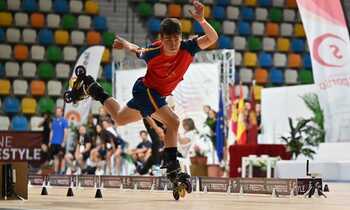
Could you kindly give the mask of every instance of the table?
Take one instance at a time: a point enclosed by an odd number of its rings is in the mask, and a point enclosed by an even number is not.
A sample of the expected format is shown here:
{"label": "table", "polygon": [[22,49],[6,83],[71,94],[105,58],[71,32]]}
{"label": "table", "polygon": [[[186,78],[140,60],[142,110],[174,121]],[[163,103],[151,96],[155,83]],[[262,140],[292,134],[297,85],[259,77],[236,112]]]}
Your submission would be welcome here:
{"label": "table", "polygon": [[247,157],[242,157],[242,177],[246,177],[247,173],[246,169],[248,165],[248,177],[251,178],[253,177],[253,163],[259,161],[266,162],[266,167],[267,171],[266,172],[266,176],[267,178],[271,178],[272,177],[271,173],[271,169],[276,167],[276,163],[279,159],[280,161],[280,157],[272,157],[265,155],[263,155],[259,157],[255,155],[250,155]]}
{"label": "table", "polygon": [[242,157],[248,156],[251,155],[268,155],[272,157],[277,157],[277,156],[281,157],[281,159],[285,160],[289,160],[291,159],[291,155],[290,153],[286,151],[286,149],[285,145],[281,144],[268,144],[246,145],[235,145],[237,144],[229,146],[229,150],[230,160],[229,164],[230,168],[230,177],[240,177],[241,175],[239,171],[238,170],[241,166],[242,161]]}

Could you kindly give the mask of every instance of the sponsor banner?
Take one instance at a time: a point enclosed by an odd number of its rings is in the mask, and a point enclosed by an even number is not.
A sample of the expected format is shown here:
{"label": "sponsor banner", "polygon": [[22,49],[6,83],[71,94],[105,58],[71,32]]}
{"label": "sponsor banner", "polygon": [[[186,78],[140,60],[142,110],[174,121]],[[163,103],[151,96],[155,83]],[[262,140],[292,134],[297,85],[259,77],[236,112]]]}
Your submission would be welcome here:
{"label": "sponsor banner", "polygon": [[[74,71],[76,67],[81,65],[86,68],[86,74],[91,76],[95,79],[97,78],[98,72],[100,66],[100,62],[105,48],[102,46],[93,46],[85,50],[80,56],[73,70],[72,76],[69,83],[69,87],[71,88],[76,78],[75,72]],[[74,123],[75,124],[82,124],[86,123],[89,112],[91,105],[91,98],[83,100],[76,104],[70,103],[65,105],[65,118]]]}
{"label": "sponsor banner", "polygon": [[[233,185],[230,185],[230,179],[228,178],[220,178],[204,177],[200,177],[200,182],[199,180],[200,187],[200,191],[204,191],[205,187],[207,188],[207,192],[227,192],[228,187],[230,187]],[[192,188],[195,189],[197,188]]]}
{"label": "sponsor banner", "polygon": [[159,190],[164,190],[164,189],[166,185],[168,190],[172,190],[172,183],[165,177],[157,177],[156,182],[156,189]]}
{"label": "sponsor banner", "polygon": [[102,185],[106,188],[120,188],[122,184],[124,189],[123,179],[126,177],[120,176],[101,176],[101,183],[102,181],[101,185]]}
{"label": "sponsor banner", "polygon": [[42,132],[16,132],[4,131],[0,133],[0,162],[23,161],[27,161],[30,163],[36,163],[42,161],[41,154],[41,146],[43,139]]}
{"label": "sponsor banner", "polygon": [[123,180],[125,180],[124,184],[125,188],[130,189],[134,189],[136,185],[137,189],[144,190],[151,190],[153,184],[154,187],[155,185],[155,177],[149,176],[128,176]]}
{"label": "sponsor banner", "polygon": [[45,176],[40,175],[36,175],[32,174],[34,175],[29,175],[28,178],[28,182],[32,185],[43,185],[43,184],[45,180]]}
{"label": "sponsor banner", "polygon": [[[309,188],[314,181],[316,185],[322,186],[322,180],[321,178],[279,179],[253,178],[223,178],[201,177],[191,177],[192,188],[195,192],[197,188],[197,178],[200,191],[204,191],[206,186],[207,192],[227,192],[228,188],[230,188],[230,192],[239,193],[242,187],[244,193],[251,194],[272,194],[274,188],[281,195],[290,195],[291,191],[293,190],[295,194],[303,195]],[[78,176],[60,175],[43,176],[41,175],[29,175],[28,179],[31,185],[42,185],[45,180],[51,186],[71,186],[71,182],[75,187],[77,182],[79,187],[95,187],[115,188],[120,189],[121,185],[123,185],[123,189],[134,189],[136,184],[138,190],[151,190],[153,184],[153,190],[158,190],[163,191],[166,185],[168,190],[172,190],[172,183],[165,177],[139,176],[104,176],[82,175]]]}
{"label": "sponsor banner", "polygon": [[317,185],[322,187],[322,179],[320,178],[310,179],[312,178],[299,178],[301,179],[297,179],[297,190],[299,191],[297,191],[299,195],[301,195],[307,192],[309,188],[313,181],[314,183],[315,181],[316,187]]}
{"label": "sponsor banner", "polygon": [[97,183],[96,181],[97,177],[92,175],[80,175],[82,176],[78,176],[78,186],[81,187],[95,187],[95,183]]}
{"label": "sponsor banner", "polygon": [[73,176],[68,176],[54,175],[50,175],[48,179],[48,181],[50,184],[50,186],[71,186],[71,182],[72,183],[74,187],[75,186],[76,180]]}
{"label": "sponsor banner", "polygon": [[340,0],[297,0],[298,7],[306,34],[310,51],[312,64],[312,70],[315,84],[319,91],[318,92],[321,106],[324,111],[324,126],[326,130],[326,142],[343,142],[350,141],[350,61],[350,42],[348,29]]}
{"label": "sponsor banner", "polygon": [[274,189],[281,195],[289,195],[291,191],[295,189],[297,185],[297,181],[294,179],[276,179],[256,178],[236,178],[238,179],[233,179],[232,182],[233,192],[237,193],[241,192],[240,191],[242,187],[244,193],[255,194],[272,194],[273,189]]}

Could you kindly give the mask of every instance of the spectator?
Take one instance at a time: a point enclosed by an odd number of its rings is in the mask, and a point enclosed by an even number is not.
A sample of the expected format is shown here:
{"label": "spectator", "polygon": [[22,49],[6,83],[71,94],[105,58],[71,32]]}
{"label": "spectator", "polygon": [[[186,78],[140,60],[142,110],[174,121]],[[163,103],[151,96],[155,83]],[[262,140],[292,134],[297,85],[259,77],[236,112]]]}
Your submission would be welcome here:
{"label": "spectator", "polygon": [[261,134],[262,127],[261,120],[261,104],[259,103],[257,103],[255,107],[256,117],[258,128],[258,134]]}
{"label": "spectator", "polygon": [[48,147],[50,139],[50,128],[51,118],[49,114],[47,113],[46,112],[43,116],[43,120],[39,123],[38,127],[42,127],[43,129],[42,136],[43,134],[43,141],[41,147],[42,148],[41,152],[41,156],[45,165],[47,164],[50,159],[52,159],[50,156],[49,147]]}
{"label": "spectator", "polygon": [[190,156],[190,151],[194,141],[195,143],[199,137],[199,133],[195,126],[193,119],[189,118],[187,118],[182,121],[182,125],[184,130],[184,134],[179,138],[178,152],[182,155],[182,157],[189,160]]}
{"label": "spectator", "polygon": [[211,109],[212,108],[208,105],[204,105],[203,108],[203,110],[207,118],[205,119],[208,120],[209,116],[209,112]]}
{"label": "spectator", "polygon": [[158,176],[159,176],[160,172],[161,154],[162,151],[164,146],[164,140],[165,132],[164,134],[165,128],[165,126],[159,121],[150,117],[148,117],[143,119],[143,122],[151,139],[152,143],[151,152],[151,156],[144,162],[143,167],[138,167],[136,168],[138,173],[142,175],[148,173],[150,168],[154,165],[153,169],[152,174]]}
{"label": "spectator", "polygon": [[104,142],[106,142],[107,152],[107,173],[109,173],[113,175],[118,175],[120,174],[121,164],[121,158],[122,150],[124,145],[124,141],[121,139],[113,126],[113,121],[109,118],[107,117],[102,120],[102,125],[103,129],[101,132],[101,137]]}
{"label": "spectator", "polygon": [[96,175],[104,175],[105,173],[106,159],[107,153],[107,149],[104,141],[99,138],[96,141],[96,147],[95,147],[92,149],[91,150],[90,155],[86,162],[86,167],[85,171],[87,174]]}
{"label": "spectator", "polygon": [[136,167],[139,168],[143,168],[144,164],[148,159],[151,155],[152,149],[151,151],[152,145],[152,144],[148,136],[148,132],[144,130],[143,130],[139,132],[139,134],[141,141],[137,146],[136,148],[131,150],[131,154],[133,159],[136,164]]}
{"label": "spectator", "polygon": [[93,139],[95,139],[96,133],[96,128],[95,130],[97,123],[97,119],[95,119],[93,115],[91,114],[93,113],[89,113],[86,125],[87,134]]}
{"label": "spectator", "polygon": [[211,133],[211,138],[213,145],[216,145],[216,117],[217,113],[212,109],[210,109],[208,113],[208,117],[205,123],[208,127],[209,126]]}
{"label": "spectator", "polygon": [[110,117],[102,105],[99,110],[99,113],[97,123],[99,124],[103,124],[101,123],[105,120],[109,120]]}
{"label": "spectator", "polygon": [[61,166],[63,157],[64,155],[64,147],[66,143],[68,130],[68,122],[63,116],[63,108],[61,107],[57,107],[55,111],[55,118],[52,119],[52,124],[51,122],[52,128],[50,134],[50,141],[49,143],[50,149],[52,153],[54,161],[54,169],[55,173],[60,173],[62,168]]}
{"label": "spectator", "polygon": [[209,127],[210,126],[204,125],[203,129],[201,130],[199,138],[197,138],[197,141],[193,142],[193,145],[190,151],[190,153],[191,157],[197,155],[195,154],[200,154],[206,156],[207,158],[207,163],[210,164],[214,164],[218,163],[218,159],[216,154],[215,145],[213,145],[211,138],[211,131]]}
{"label": "spectator", "polygon": [[80,168],[84,170],[86,166],[86,160],[89,158],[91,149],[92,149],[92,141],[91,137],[87,132],[87,131],[86,127],[82,125],[82,126],[79,127],[79,134],[77,140],[77,144],[75,152],[75,158],[78,163],[80,167]]}

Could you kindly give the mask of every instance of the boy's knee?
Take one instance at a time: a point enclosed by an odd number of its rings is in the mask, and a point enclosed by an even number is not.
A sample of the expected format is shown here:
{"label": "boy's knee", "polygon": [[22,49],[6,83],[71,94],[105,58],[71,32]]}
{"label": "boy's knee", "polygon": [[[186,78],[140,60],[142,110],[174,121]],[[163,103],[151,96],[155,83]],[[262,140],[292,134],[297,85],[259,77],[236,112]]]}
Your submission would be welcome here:
{"label": "boy's knee", "polygon": [[126,124],[125,122],[126,121],[117,116],[115,116],[114,120],[117,126],[122,126]]}

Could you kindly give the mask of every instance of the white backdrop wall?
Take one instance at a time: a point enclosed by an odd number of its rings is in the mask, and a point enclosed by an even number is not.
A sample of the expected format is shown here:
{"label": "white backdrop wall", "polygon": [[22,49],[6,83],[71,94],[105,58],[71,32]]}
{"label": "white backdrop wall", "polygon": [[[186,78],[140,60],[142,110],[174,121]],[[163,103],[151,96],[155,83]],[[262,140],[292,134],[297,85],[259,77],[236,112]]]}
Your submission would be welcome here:
{"label": "white backdrop wall", "polygon": [[[194,119],[197,128],[201,130],[206,117],[202,108],[205,105],[210,105],[213,109],[217,110],[218,105],[219,79],[219,71],[218,64],[208,63],[201,63],[197,64],[191,64],[182,81],[173,92],[173,97],[175,101],[175,111],[181,120],[185,118],[190,117]],[[135,81],[140,77],[145,75],[146,68],[130,70],[125,71],[121,70],[117,71],[116,78],[116,95],[117,101],[124,105],[132,98],[132,87]],[[134,147],[140,142],[138,132],[145,129],[141,120],[138,122],[132,123],[118,128],[118,132],[123,138],[129,142],[130,149]]]}
{"label": "white backdrop wall", "polygon": [[320,103],[324,110],[325,120],[324,125],[326,132],[325,142],[350,142],[350,61],[350,40],[348,26],[347,22],[344,16],[341,0],[297,0],[299,10],[305,31],[312,61],[313,78],[319,90]]}
{"label": "white backdrop wall", "polygon": [[302,117],[305,118],[312,116],[312,112],[307,108],[301,97],[305,94],[310,93],[317,93],[316,86],[312,85],[302,85],[300,86],[285,87],[273,88],[264,88],[262,91],[261,112],[263,130],[262,133],[262,138],[259,139],[259,143],[268,144],[266,143],[271,143],[275,144],[282,143],[280,137],[289,133],[289,128],[288,117],[295,119]]}

